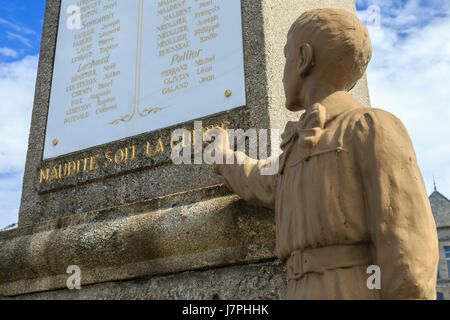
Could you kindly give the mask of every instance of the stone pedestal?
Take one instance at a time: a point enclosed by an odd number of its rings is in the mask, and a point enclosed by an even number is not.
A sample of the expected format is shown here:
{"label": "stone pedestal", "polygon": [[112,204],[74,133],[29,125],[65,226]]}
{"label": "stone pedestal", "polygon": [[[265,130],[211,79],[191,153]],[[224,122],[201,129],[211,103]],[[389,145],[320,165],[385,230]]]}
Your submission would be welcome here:
{"label": "stone pedestal", "polygon": [[[60,4],[60,0],[48,0],[47,4],[33,113],[18,229],[0,232],[0,297],[49,299],[278,299],[282,297],[285,284],[284,265],[274,257],[275,237],[274,212],[245,203],[229,191],[208,165],[173,165],[170,156],[170,133],[177,128],[193,128],[193,121],[168,128],[143,134],[54,159],[43,160],[43,150],[51,84]],[[301,115],[284,110],[284,93],[281,80],[284,66],[283,47],[290,24],[305,10],[321,7],[336,7],[355,12],[354,0],[242,0],[242,13],[247,105],[202,119],[204,126],[225,124],[230,128],[276,128],[282,130],[287,120],[296,119]],[[112,166],[66,179],[43,184],[40,180],[41,171],[69,161],[87,158],[134,145],[159,146],[161,141],[164,150],[153,157],[136,157],[136,161],[128,165]],[[69,276],[66,272],[69,265],[77,265],[81,268],[82,290],[68,290],[66,284]],[[353,89],[353,93],[364,105],[370,105],[365,78]]]}

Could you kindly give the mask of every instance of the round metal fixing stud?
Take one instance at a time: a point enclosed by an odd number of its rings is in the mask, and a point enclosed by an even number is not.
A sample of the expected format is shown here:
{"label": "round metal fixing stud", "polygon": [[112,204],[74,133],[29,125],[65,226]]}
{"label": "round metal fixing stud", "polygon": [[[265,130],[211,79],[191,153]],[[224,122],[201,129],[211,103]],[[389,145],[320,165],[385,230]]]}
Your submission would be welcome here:
{"label": "round metal fixing stud", "polygon": [[52,143],[53,143],[54,147],[55,146],[59,143],[58,139],[54,139]]}
{"label": "round metal fixing stud", "polygon": [[232,95],[232,91],[230,90],[226,90],[225,93],[225,95],[227,98],[231,96]]}

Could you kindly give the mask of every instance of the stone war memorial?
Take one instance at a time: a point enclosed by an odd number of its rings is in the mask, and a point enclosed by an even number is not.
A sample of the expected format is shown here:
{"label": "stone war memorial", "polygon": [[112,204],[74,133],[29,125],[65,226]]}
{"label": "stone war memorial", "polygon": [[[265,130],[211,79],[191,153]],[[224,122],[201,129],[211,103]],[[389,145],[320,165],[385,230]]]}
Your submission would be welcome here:
{"label": "stone war memorial", "polygon": [[[433,299],[437,268],[435,228],[428,202],[421,202],[425,191],[410,143],[397,119],[371,107],[364,73],[371,54],[369,37],[363,39],[367,55],[326,56],[335,49],[319,35],[325,29],[338,36],[341,23],[351,21],[359,29],[354,0],[47,0],[18,229],[0,232],[0,299],[233,299],[256,300],[301,299]],[[253,175],[270,161],[248,164],[249,157],[230,150],[243,164],[214,164],[201,158],[215,144],[213,156],[229,152],[227,131],[258,129],[259,154],[274,155],[281,143],[280,171],[262,178]],[[365,63],[355,74],[350,70],[333,70],[331,61],[354,56]],[[368,265],[381,268],[381,288],[366,288]],[[334,128],[331,121],[345,111],[343,105],[359,110],[341,121],[343,130]],[[342,95],[327,94],[325,88],[332,81],[343,81]],[[342,133],[358,115],[355,139]],[[399,144],[399,156],[390,155],[383,143]],[[183,161],[174,161],[173,153],[183,149]],[[415,203],[407,202],[410,193],[420,199]],[[364,174],[355,178],[356,162]],[[383,129],[394,131],[384,140]],[[307,33],[309,43],[298,42]],[[321,100],[309,93],[324,93]],[[301,103],[290,98],[307,97]],[[297,173],[304,172],[297,186]],[[220,133],[210,140],[209,132]],[[335,140],[340,146],[329,149]],[[368,187],[362,193],[358,184]],[[350,153],[353,146],[361,152]]]}

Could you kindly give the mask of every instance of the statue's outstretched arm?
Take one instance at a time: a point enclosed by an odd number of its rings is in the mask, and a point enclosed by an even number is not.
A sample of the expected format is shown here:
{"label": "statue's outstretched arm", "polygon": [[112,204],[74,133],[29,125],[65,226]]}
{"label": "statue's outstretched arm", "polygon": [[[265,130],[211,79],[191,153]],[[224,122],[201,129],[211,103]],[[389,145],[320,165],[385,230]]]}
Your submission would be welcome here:
{"label": "statue's outstretched arm", "polygon": [[229,164],[215,165],[215,171],[223,177],[230,189],[231,189],[245,200],[251,203],[274,209],[275,203],[275,187],[277,179],[277,171],[271,173],[270,167],[271,165],[276,166],[277,159],[273,158],[266,160],[260,160],[258,161],[250,158],[243,153],[236,151],[234,154],[234,164]]}

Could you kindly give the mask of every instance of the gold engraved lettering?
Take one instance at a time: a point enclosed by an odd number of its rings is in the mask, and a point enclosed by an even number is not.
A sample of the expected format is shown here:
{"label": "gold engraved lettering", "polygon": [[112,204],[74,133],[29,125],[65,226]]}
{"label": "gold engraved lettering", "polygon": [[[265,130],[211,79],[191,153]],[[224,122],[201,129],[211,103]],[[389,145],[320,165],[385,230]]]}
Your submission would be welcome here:
{"label": "gold engraved lettering", "polygon": [[104,164],[105,168],[108,168],[113,162],[112,156],[110,155],[112,155],[112,151],[108,151],[105,153],[105,157],[107,160],[108,161],[104,163],[106,164]]}
{"label": "gold engraved lettering", "polygon": [[80,120],[85,119],[89,117],[89,112],[87,112],[74,116],[69,117],[71,118],[65,118],[64,121],[65,124]]}
{"label": "gold engraved lettering", "polygon": [[197,25],[199,26],[210,23],[216,22],[219,18],[217,15],[212,16],[214,17],[210,17],[202,20],[198,20],[198,21]]}
{"label": "gold engraved lettering", "polygon": [[163,15],[163,14],[171,12],[184,6],[186,2],[187,1],[183,0],[179,2],[178,3],[172,4],[162,9],[159,9],[158,12],[159,15]]}
{"label": "gold engraved lettering", "polygon": [[90,29],[81,33],[77,34],[75,34],[74,39],[75,40],[81,39],[93,34],[94,34],[95,30],[93,27],[92,29]]}
{"label": "gold engraved lettering", "polygon": [[191,11],[192,7],[188,7],[184,9],[183,9],[173,12],[170,14],[163,16],[163,18],[165,21],[169,21],[176,18],[181,17],[181,16],[189,14]]}
{"label": "gold engraved lettering", "polygon": [[[69,161],[68,164],[68,175],[66,176],[70,177],[74,175],[75,175],[76,171],[76,165],[75,161]],[[73,173],[71,170],[73,167]]]}
{"label": "gold engraved lettering", "polygon": [[43,181],[43,180],[48,181],[50,172],[50,169],[48,168],[44,170],[42,168],[40,171],[40,183],[44,182]]}
{"label": "gold engraved lettering", "polygon": [[91,104],[87,104],[74,108],[72,108],[66,111],[66,116],[69,116],[73,114],[79,113],[79,112],[88,110],[91,106]]}
{"label": "gold engraved lettering", "polygon": [[195,51],[189,50],[185,51],[183,55],[180,55],[176,54],[172,56],[171,65],[172,65],[175,63],[179,64],[180,63],[191,60],[192,59],[197,58],[199,55],[203,50],[201,49],[199,49]]}
{"label": "gold engraved lettering", "polygon": [[[122,149],[118,149],[115,153],[114,159],[116,164],[120,164],[126,160],[125,154],[123,150]],[[120,153],[120,160],[118,157],[119,151]]]}
{"label": "gold engraved lettering", "polygon": [[64,174],[62,174],[62,164],[59,164],[59,179],[61,179],[65,177],[67,173],[67,163],[65,163],[64,168]]}
{"label": "gold engraved lettering", "polygon": [[90,157],[90,171],[94,171],[99,169],[100,168],[96,162],[96,160],[99,156],[100,155],[95,155]]}
{"label": "gold engraved lettering", "polygon": [[201,28],[195,30],[195,35],[202,35],[212,33],[218,29],[220,28],[220,24],[214,24],[216,25],[209,26],[205,26]]}
{"label": "gold engraved lettering", "polygon": [[132,145],[132,155],[131,160],[134,161],[135,159],[135,152],[136,150],[135,145]]}
{"label": "gold engraved lettering", "polygon": [[209,1],[200,2],[198,7],[201,8],[209,6],[213,4],[213,0],[207,0]]}
{"label": "gold engraved lettering", "polygon": [[75,82],[82,80],[86,78],[94,77],[98,75],[97,74],[96,69],[94,69],[87,72],[84,72],[75,76],[72,77],[71,81],[72,83]]}
{"label": "gold engraved lettering", "polygon": [[77,168],[76,173],[77,175],[80,171],[80,160],[77,160]]}
{"label": "gold engraved lettering", "polygon": [[58,179],[58,171],[56,166],[52,168],[51,175],[49,179],[49,181],[51,181],[55,179]]}
{"label": "gold engraved lettering", "polygon": [[84,158],[83,161],[84,161],[83,172],[86,172],[87,170],[87,165],[89,158]]}
{"label": "gold engraved lettering", "polygon": [[204,67],[198,68],[196,74],[197,72],[197,76],[198,75],[206,73],[211,72],[213,68],[214,67],[210,66],[208,67]]}
{"label": "gold engraved lettering", "polygon": [[211,40],[217,37],[217,33],[212,33],[207,36],[204,36],[200,37],[200,41],[201,43],[207,41]]}
{"label": "gold engraved lettering", "polygon": [[187,23],[185,16],[174,21],[163,24],[157,27],[158,31],[162,31],[173,28],[174,27],[178,26],[181,24]]}
{"label": "gold engraved lettering", "polygon": [[214,13],[220,10],[220,6],[217,6],[216,4],[216,6],[210,9],[205,10],[200,12],[196,12],[195,14],[195,18],[201,18],[205,16],[209,16]]}
{"label": "gold engraved lettering", "polygon": [[77,99],[76,99],[71,102],[71,106],[73,106],[77,104],[81,104],[83,101],[83,99],[81,98]]}
{"label": "gold engraved lettering", "polygon": [[103,6],[103,10],[105,11],[113,8],[117,6],[117,1],[114,2],[110,4],[107,4]]}
{"label": "gold engraved lettering", "polygon": [[[100,167],[97,163],[98,158],[100,157],[98,153],[94,155],[75,160],[70,160],[50,168],[40,169],[39,176],[39,180],[40,184],[74,176],[78,174],[82,174],[100,169]],[[113,165],[114,163],[118,165],[127,163],[136,160],[137,153],[136,151],[137,145],[134,144],[127,147],[117,149],[115,152],[111,150],[105,152],[106,161],[103,163],[103,167],[107,168]],[[199,141],[195,140],[196,131],[193,129],[184,133],[182,137],[182,141],[178,142],[171,139],[170,146],[172,150],[182,146],[187,147],[192,144],[194,147]],[[163,153],[166,151],[163,142],[162,137],[159,137],[156,142],[153,149],[150,141],[147,141],[146,146],[145,158],[153,157],[159,153]],[[202,132],[203,138],[208,129],[219,128],[228,129],[231,122],[230,120],[223,120],[222,122],[202,127]]]}
{"label": "gold engraved lettering", "polygon": [[150,153],[150,143],[151,142],[147,141],[146,155],[147,159],[148,157],[152,157],[159,153],[164,153],[164,145],[162,141],[162,140],[161,136],[158,140],[158,144],[153,152]]}
{"label": "gold engraved lettering", "polygon": [[84,29],[100,24],[112,19],[114,19],[114,14],[113,12],[98,18],[88,21],[86,21],[82,23]]}
{"label": "gold engraved lettering", "polygon": [[203,77],[197,82],[202,83],[214,80],[215,78],[215,76],[213,75],[208,75],[210,76]]}

